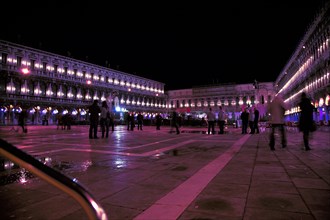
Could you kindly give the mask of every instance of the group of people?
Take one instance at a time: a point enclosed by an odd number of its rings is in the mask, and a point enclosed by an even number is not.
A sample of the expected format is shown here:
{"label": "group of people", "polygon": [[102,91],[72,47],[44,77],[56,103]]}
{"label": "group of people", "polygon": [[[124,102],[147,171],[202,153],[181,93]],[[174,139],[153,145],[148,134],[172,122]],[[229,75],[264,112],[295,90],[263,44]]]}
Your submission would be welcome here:
{"label": "group of people", "polygon": [[[284,125],[285,125],[284,115],[286,110],[288,110],[288,105],[284,101],[279,93],[268,106],[268,111],[270,114],[270,119],[271,129],[269,145],[271,150],[274,151],[275,149],[275,138],[274,134],[276,129],[280,130],[282,148],[287,147],[287,142],[285,129]],[[301,111],[298,125],[299,131],[303,133],[303,137],[304,147],[306,151],[311,150],[309,143],[309,135],[312,130],[313,132],[313,111],[314,107],[311,103],[310,99],[307,96],[305,92],[302,92],[300,101],[298,105]]]}
{"label": "group of people", "polygon": [[112,111],[110,110],[108,105],[106,101],[102,101],[102,103],[101,107],[99,107],[98,102],[98,100],[94,100],[93,104],[89,107],[90,119],[89,138],[92,139],[97,139],[99,138],[97,134],[98,128],[98,124],[100,123],[101,128],[102,138],[108,138],[109,135],[110,125],[113,132],[114,130],[114,116]]}
{"label": "group of people", "polygon": [[242,111],[241,115],[242,125],[242,134],[247,134],[248,132],[248,127],[250,128],[250,132],[248,133],[252,134],[259,133],[259,110],[255,107],[253,108],[246,108]]}
{"label": "group of people", "polygon": [[[135,119],[134,112],[128,112],[126,116],[127,130],[130,131],[134,131],[135,125]],[[137,115],[136,119],[137,123],[137,130],[141,130],[142,132],[143,128],[143,121],[144,117],[142,113],[140,111]]]}
{"label": "group of people", "polygon": [[63,115],[59,113],[56,115],[57,125],[57,129],[58,131],[60,127],[62,131],[63,130],[71,130],[71,126],[73,118],[71,114],[69,113],[67,113]]}
{"label": "group of people", "polygon": [[[212,108],[209,108],[209,111],[207,112],[208,128],[208,134],[215,134],[216,117],[216,113],[214,112]],[[225,120],[225,112],[223,111],[221,105],[219,108],[218,116],[219,134],[224,134]]]}
{"label": "group of people", "polygon": [[[269,140],[269,145],[271,150],[275,150],[275,129],[280,131],[282,149],[283,148],[287,147],[287,142],[285,128],[285,111],[289,108],[282,98],[281,94],[277,94],[270,104],[268,104],[267,111],[270,115],[270,119],[269,122],[271,126],[271,130]],[[100,122],[102,137],[108,138],[110,125],[114,132],[114,120],[113,113],[110,111],[106,101],[103,101],[101,107],[98,106],[98,100],[94,100],[93,104],[89,107],[90,119],[89,139],[98,139],[97,132],[98,123]],[[303,139],[305,150],[307,151],[311,150],[309,143],[309,135],[313,130],[313,111],[314,107],[304,91],[301,95],[301,100],[299,103],[300,110],[299,127],[299,131],[303,133]],[[255,107],[253,108],[245,108],[241,114],[242,124],[242,134],[247,134],[248,126],[250,129],[250,134],[259,133],[259,110]],[[215,134],[216,114],[210,107],[207,113],[208,127],[208,134]],[[218,115],[219,134],[224,134],[225,118],[225,114],[220,105]],[[173,111],[172,114],[171,127],[174,128],[177,134],[181,134],[179,127],[177,111]],[[128,114],[127,130],[133,130],[134,126],[134,114]],[[138,130],[142,130],[143,120],[143,116],[139,111],[137,118]],[[160,131],[160,127],[162,118],[159,113],[156,116],[156,129]],[[24,132],[24,119],[20,119],[20,124]]]}

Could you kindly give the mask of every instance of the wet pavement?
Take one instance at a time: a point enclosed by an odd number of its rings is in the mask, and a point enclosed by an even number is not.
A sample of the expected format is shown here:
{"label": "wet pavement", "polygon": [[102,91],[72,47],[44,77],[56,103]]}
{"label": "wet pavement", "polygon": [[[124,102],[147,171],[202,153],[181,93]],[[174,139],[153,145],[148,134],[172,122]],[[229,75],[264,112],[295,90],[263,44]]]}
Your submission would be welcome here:
{"label": "wet pavement", "polygon": [[[268,132],[265,128],[260,134],[242,135],[240,129],[228,128],[226,134],[207,135],[205,127],[181,127],[182,134],[170,133],[170,127],[164,126],[159,131],[153,126],[144,126],[142,131],[127,131],[125,126],[116,126],[114,132],[110,134],[108,139],[88,139],[88,126],[73,126],[71,130],[57,130],[55,126],[28,126],[28,134],[13,131],[10,127],[1,126],[0,137],[68,176],[74,178],[93,195],[106,211],[109,219],[162,219],[167,220],[204,219],[254,220],[263,219],[311,219],[323,220],[330,219],[330,129],[319,130],[313,133],[311,139],[311,151],[303,151],[302,134],[291,128],[287,131],[288,147],[282,150],[278,134],[276,138],[275,151],[270,151],[268,144]],[[87,219],[86,214],[76,201],[58,189],[7,160],[2,159],[0,171],[0,207],[1,219]]]}

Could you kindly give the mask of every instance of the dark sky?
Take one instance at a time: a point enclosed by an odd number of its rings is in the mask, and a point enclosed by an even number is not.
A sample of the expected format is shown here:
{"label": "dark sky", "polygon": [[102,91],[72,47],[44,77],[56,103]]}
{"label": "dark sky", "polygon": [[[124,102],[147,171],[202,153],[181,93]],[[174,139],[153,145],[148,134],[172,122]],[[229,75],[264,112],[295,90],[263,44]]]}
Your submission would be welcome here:
{"label": "dark sky", "polygon": [[274,81],[294,51],[314,17],[322,0],[300,1],[269,1],[257,2],[243,1],[249,3],[223,3],[227,1],[191,1],[184,3],[172,3],[168,1],[148,1],[144,3],[136,1],[120,3],[88,1],[90,3],[73,3],[76,1],[41,1],[37,3],[30,3],[33,1],[7,3],[7,8],[2,16],[0,35],[0,39],[17,43],[66,56],[69,54],[74,58],[104,66],[108,63],[112,68],[165,83],[165,90],[190,88],[194,86],[217,83],[251,83],[255,79],[259,81]]}

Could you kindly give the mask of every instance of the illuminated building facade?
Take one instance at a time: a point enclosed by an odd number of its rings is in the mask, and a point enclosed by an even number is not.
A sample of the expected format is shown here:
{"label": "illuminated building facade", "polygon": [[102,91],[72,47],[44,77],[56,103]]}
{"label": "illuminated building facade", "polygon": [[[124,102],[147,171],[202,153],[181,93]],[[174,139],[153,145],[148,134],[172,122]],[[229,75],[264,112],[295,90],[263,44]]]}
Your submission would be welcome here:
{"label": "illuminated building facade", "polygon": [[218,84],[195,87],[191,89],[174,90],[168,91],[169,101],[169,109],[177,109],[182,113],[190,115],[194,118],[200,118],[205,117],[205,114],[211,107],[215,113],[218,113],[220,105],[226,114],[228,121],[234,121],[239,120],[242,109],[250,107],[257,107],[262,117],[266,116],[266,106],[275,94],[274,89],[273,82],[254,82],[256,83],[244,84]]}
{"label": "illuminated building facade", "polygon": [[287,121],[298,121],[300,110],[298,106],[302,92],[305,92],[311,99],[317,111],[314,114],[314,120],[322,124],[329,124],[330,102],[330,36],[330,4],[328,0],[320,9],[315,18],[311,23],[295,51],[275,81],[275,87],[277,92],[282,94],[286,101],[291,107],[287,114]]}
{"label": "illuminated building facade", "polygon": [[86,120],[88,107],[96,99],[101,101],[106,100],[113,110],[114,108],[122,118],[122,112],[127,111],[142,112],[147,116],[154,113],[165,111],[166,97],[164,93],[164,83],[159,82],[112,69],[104,67],[43,51],[4,41],[0,41],[0,101],[1,105],[0,114],[0,124],[13,124],[17,118],[17,114],[23,108],[27,109],[29,113],[29,118],[32,124],[41,124],[42,118],[47,116],[51,123],[55,123],[56,115],[69,113],[75,117],[77,121],[82,121]]}

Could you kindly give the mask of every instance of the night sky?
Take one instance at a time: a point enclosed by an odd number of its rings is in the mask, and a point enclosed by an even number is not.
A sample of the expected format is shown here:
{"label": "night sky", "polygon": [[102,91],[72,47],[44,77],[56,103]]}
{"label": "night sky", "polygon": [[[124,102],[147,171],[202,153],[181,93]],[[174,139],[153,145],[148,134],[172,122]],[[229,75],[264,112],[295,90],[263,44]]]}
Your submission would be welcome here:
{"label": "night sky", "polygon": [[196,86],[209,84],[232,83],[251,83],[255,80],[267,82],[274,81],[283,68],[298,45],[308,27],[315,16],[322,0],[312,0],[310,1],[263,1],[266,3],[236,3],[222,3],[226,1],[211,1],[179,3],[171,3],[167,1],[148,1],[144,3],[137,1],[120,3],[89,1],[91,3],[73,3],[76,1],[57,1],[33,3],[29,0],[24,3],[6,3],[7,9],[2,11],[0,39],[66,56],[119,70],[165,83],[165,90],[190,88]]}

